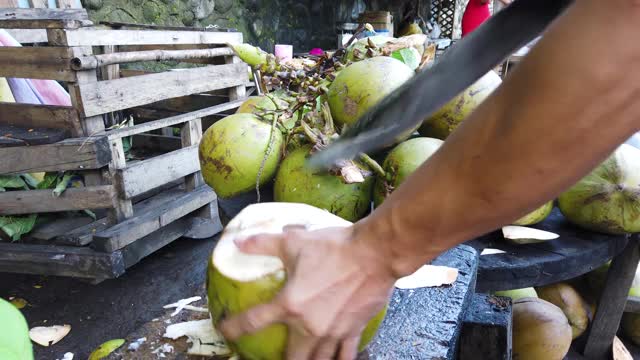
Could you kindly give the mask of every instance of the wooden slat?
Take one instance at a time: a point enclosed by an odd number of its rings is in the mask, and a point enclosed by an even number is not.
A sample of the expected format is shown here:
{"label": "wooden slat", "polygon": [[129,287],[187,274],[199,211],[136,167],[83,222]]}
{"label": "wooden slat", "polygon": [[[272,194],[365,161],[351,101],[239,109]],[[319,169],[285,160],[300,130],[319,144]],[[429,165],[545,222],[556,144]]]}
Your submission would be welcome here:
{"label": "wooden slat", "polygon": [[116,178],[120,179],[122,187],[122,193],[127,199],[164,184],[173,181],[200,170],[198,155],[198,144],[188,147],[136,163],[123,169],[117,171]]}
{"label": "wooden slat", "polygon": [[63,19],[21,20],[8,18],[0,18],[0,28],[17,29],[75,29],[84,26],[88,26],[92,25],[92,22],[88,20],[73,20]]}
{"label": "wooden slat", "polygon": [[90,20],[86,9],[56,9],[42,8],[38,9],[30,8],[19,8],[0,8],[0,20],[10,19],[15,20]]}
{"label": "wooden slat", "polygon": [[116,139],[111,141],[111,148],[112,160],[109,166],[109,171],[112,183],[118,191],[118,195],[113,198],[113,206],[109,213],[110,222],[114,224],[132,216],[133,216],[132,200],[125,199],[121,194],[123,187],[122,182],[122,178],[114,175],[127,166],[126,159],[123,147],[122,139]]}
{"label": "wooden slat", "polygon": [[594,359],[603,359],[607,357],[611,349],[611,345],[619,327],[628,295],[629,290],[632,284],[640,259],[639,239],[632,238],[623,252],[612,260],[611,265],[607,273],[606,281],[598,300],[598,306],[593,321],[590,326],[586,342],[583,353],[587,358]]}
{"label": "wooden slat", "polygon": [[56,143],[64,140],[70,137],[69,132],[65,129],[35,128],[30,128],[19,126],[0,124],[0,133],[2,136],[22,141],[27,146],[43,145]]}
{"label": "wooden slat", "polygon": [[148,104],[169,98],[183,96],[241,85],[246,75],[246,63],[211,66],[152,74],[131,78],[125,78],[75,85],[79,87],[82,104],[81,110],[84,116],[91,116]]}
{"label": "wooden slat", "polygon": [[640,313],[640,297],[630,296],[629,296],[626,303],[624,312],[639,313]]}
{"label": "wooden slat", "polygon": [[106,166],[112,158],[108,140],[104,135],[90,138],[70,138],[54,144],[22,147],[0,148],[0,174],[17,174],[35,172],[77,170],[97,169]]}
{"label": "wooden slat", "polygon": [[157,30],[109,30],[89,28],[81,28],[68,30],[58,32],[54,45],[82,46],[87,45],[97,46],[110,45],[163,45],[186,44],[225,44],[229,43],[233,44],[242,42],[242,33],[234,32],[181,31]]}
{"label": "wooden slat", "polygon": [[145,236],[202,207],[216,199],[216,194],[208,186],[203,186],[193,191],[186,192],[163,204],[157,206],[151,210],[143,213],[96,234],[91,245],[97,250],[110,252],[120,249]]}
{"label": "wooden slat", "polygon": [[9,243],[0,243],[0,272],[18,273],[42,275],[63,276],[71,276],[81,278],[95,278],[99,279],[114,278],[123,274],[125,270],[123,257],[120,252],[110,253],[97,252],[89,248],[83,248],[68,246],[41,245]]}
{"label": "wooden slat", "polygon": [[77,228],[93,222],[92,218],[86,215],[82,216],[71,216],[67,217],[63,216],[47,216],[45,215],[37,220],[43,220],[43,222],[36,225],[33,230],[22,238],[20,242],[30,243],[50,244],[54,239],[67,233]]}
{"label": "wooden slat", "polygon": [[0,192],[0,215],[6,215],[27,214],[45,212],[56,212],[74,210],[108,208],[112,207],[112,198],[114,195],[113,187],[109,185],[67,189],[58,197],[53,197],[51,189],[41,190],[16,191]]}
{"label": "wooden slat", "polygon": [[68,129],[73,136],[82,136],[82,129],[78,115],[73,107],[49,105],[38,105],[19,103],[0,102],[0,124],[12,125],[31,128],[43,128]]}
{"label": "wooden slat", "polygon": [[154,121],[110,131],[104,133],[111,139],[122,138],[128,136],[139,134],[166,127],[183,123],[197,118],[201,118],[222,112],[231,109],[238,108],[244,101],[243,99],[234,101],[192,112]]}
{"label": "wooden slat", "polygon": [[17,41],[24,45],[34,43],[47,43],[48,39],[46,30],[42,29],[6,29],[7,32]]}
{"label": "wooden slat", "polygon": [[68,48],[48,47],[0,47],[0,76],[7,77],[46,79],[74,82],[76,81],[76,72],[71,69],[70,64],[70,51]]}
{"label": "wooden slat", "polygon": [[192,223],[190,217],[183,217],[149,234],[139,239],[120,250],[123,255],[125,267],[128,268],[134,265],[147,256],[183,236],[191,227]]}

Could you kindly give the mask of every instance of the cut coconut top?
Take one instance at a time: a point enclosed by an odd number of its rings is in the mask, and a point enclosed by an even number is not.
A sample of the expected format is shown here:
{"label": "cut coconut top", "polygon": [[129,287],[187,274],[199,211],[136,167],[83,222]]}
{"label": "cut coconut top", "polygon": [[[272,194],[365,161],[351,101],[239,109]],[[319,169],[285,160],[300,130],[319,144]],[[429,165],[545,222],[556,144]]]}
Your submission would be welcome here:
{"label": "cut coconut top", "polygon": [[307,204],[279,202],[270,202],[249,205],[234,217],[226,227],[213,252],[213,264],[223,275],[234,280],[244,282],[253,281],[271,274],[278,274],[284,277],[283,264],[278,257],[242,253],[237,247],[234,241],[258,234],[280,234],[286,226],[302,226],[309,230],[316,230],[329,227],[349,227],[352,223],[326,211]]}
{"label": "cut coconut top", "polygon": [[511,225],[509,226],[505,226],[502,228],[503,236],[507,239],[527,239],[548,240],[552,240],[560,237],[558,234],[546,231],[528,227]]}

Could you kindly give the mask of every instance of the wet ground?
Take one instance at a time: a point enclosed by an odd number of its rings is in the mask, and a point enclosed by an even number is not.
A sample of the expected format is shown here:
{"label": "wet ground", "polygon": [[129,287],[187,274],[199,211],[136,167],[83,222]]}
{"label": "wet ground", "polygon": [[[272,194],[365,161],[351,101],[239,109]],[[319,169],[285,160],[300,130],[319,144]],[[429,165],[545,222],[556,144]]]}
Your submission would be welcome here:
{"label": "wet ground", "polygon": [[[204,298],[204,284],[207,258],[214,245],[214,239],[202,240],[180,239],[150,256],[132,268],[122,278],[105,281],[97,285],[93,285],[73,279],[10,274],[0,274],[0,296],[6,299],[12,296],[23,298],[30,304],[22,310],[30,327],[71,324],[71,332],[58,343],[46,348],[35,344],[36,359],[51,360],[61,359],[66,352],[74,352],[74,359],[87,359],[92,350],[107,340],[134,336],[159,317],[162,329],[148,330],[149,333],[163,331],[166,326],[164,315],[170,314],[173,310],[162,309],[164,305],[170,304],[182,299],[200,295]],[[168,321],[176,322],[183,318],[177,316]],[[192,305],[205,306],[204,300]]]}

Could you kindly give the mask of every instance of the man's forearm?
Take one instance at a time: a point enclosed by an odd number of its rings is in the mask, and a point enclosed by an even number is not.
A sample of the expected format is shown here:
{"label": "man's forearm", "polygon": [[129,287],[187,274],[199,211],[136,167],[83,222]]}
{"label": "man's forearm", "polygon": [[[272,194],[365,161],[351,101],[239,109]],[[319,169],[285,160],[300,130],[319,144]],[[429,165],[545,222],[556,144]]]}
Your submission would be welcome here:
{"label": "man's forearm", "polygon": [[410,273],[422,264],[455,245],[509,223],[553,198],[577,181],[602,161],[621,143],[637,130],[640,119],[640,43],[636,38],[640,21],[640,0],[617,0],[606,2],[595,0],[579,0],[551,29],[496,92],[475,111],[447,140],[442,148],[401,185],[373,214],[356,225],[354,230],[362,238],[378,239],[377,246],[394,259],[393,270],[399,275]]}

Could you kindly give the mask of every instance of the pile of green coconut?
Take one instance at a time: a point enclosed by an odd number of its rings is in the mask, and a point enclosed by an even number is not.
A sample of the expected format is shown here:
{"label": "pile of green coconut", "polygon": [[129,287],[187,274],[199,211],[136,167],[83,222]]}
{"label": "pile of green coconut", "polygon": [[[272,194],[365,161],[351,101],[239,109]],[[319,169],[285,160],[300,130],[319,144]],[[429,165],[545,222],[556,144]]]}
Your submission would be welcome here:
{"label": "pile of green coconut", "polygon": [[[431,49],[425,45],[427,36],[416,34],[398,38],[375,36],[354,41],[345,48],[318,58],[296,59],[282,63],[270,54],[247,44],[233,46],[238,56],[254,69],[262,95],[249,97],[234,114],[221,119],[206,130],[199,147],[199,157],[205,182],[222,198],[229,198],[264,188],[272,188],[275,202],[284,206],[272,210],[296,219],[306,213],[322,223],[323,215],[294,206],[301,203],[332,215],[323,222],[325,226],[339,226],[356,222],[382,203],[406,178],[433,155],[459,124],[501,84],[501,77],[492,70],[428,118],[413,131],[376,153],[362,154],[356,159],[337,163],[328,171],[306,167],[306,159],[340,137],[341,133],[381,100],[430,64],[433,59]],[[640,232],[640,150],[623,144],[603,163],[561,195],[502,229],[505,240],[517,244],[556,240],[558,235],[534,227],[549,217],[555,206],[570,223],[587,230],[609,234],[622,234]],[[592,316],[595,305],[590,306],[570,284],[562,283],[536,289],[520,289],[499,294],[514,297],[514,357],[521,359],[562,359],[567,353],[572,340],[583,333]],[[282,285],[285,275],[277,259],[239,253],[229,241],[218,243],[209,265],[208,281],[210,309],[214,321],[270,299]],[[280,358],[285,343],[287,329],[275,326],[231,345],[244,358]],[[635,341],[640,339],[640,320],[634,316],[626,316],[625,327]],[[254,299],[242,298],[241,293],[247,294],[260,291],[264,296]],[[270,230],[271,224],[262,224],[259,231],[282,231],[282,226]],[[246,232],[248,228],[237,220],[232,227]],[[371,324],[374,333],[381,320],[379,315]],[[258,215],[245,213],[256,224]],[[312,220],[298,219],[311,227]],[[227,239],[235,236],[226,228]]]}

